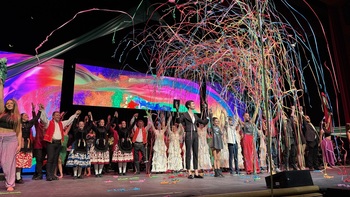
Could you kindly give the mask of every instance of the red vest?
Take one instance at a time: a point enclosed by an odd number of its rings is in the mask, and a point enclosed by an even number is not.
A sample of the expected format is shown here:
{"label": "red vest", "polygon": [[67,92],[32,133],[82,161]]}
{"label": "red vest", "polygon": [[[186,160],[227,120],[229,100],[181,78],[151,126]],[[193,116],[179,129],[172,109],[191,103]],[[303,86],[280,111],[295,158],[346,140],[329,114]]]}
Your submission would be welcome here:
{"label": "red vest", "polygon": [[[146,130],[143,126],[142,131],[142,140],[144,144],[147,143],[147,135]],[[132,139],[132,142],[135,143],[136,141],[136,139],[138,135],[140,129],[137,127],[135,131],[134,135]]]}
{"label": "red vest", "polygon": [[[51,120],[49,123],[49,125],[44,136],[44,141],[46,141],[52,143],[52,139],[55,129],[55,125],[54,120]],[[61,121],[59,121],[58,124],[59,125],[62,138],[61,139],[63,144],[64,138],[63,125]]]}

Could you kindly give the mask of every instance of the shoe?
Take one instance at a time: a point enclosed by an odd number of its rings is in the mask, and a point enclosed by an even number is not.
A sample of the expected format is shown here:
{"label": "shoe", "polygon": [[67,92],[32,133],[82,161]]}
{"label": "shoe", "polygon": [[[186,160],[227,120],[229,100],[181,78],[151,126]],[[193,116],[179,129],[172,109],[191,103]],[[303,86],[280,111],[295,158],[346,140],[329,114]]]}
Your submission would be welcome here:
{"label": "shoe", "polygon": [[59,178],[55,176],[51,179],[54,180],[59,180]]}
{"label": "shoe", "polygon": [[14,191],[14,188],[13,187],[9,187],[8,186],[7,191],[10,192]]}
{"label": "shoe", "polygon": [[73,179],[74,180],[78,178],[77,176],[74,176]]}
{"label": "shoe", "polygon": [[199,175],[194,175],[194,178],[205,178],[203,176]]}
{"label": "shoe", "polygon": [[54,179],[50,178],[46,178],[46,181],[52,181]]}
{"label": "shoe", "polygon": [[136,172],[134,173],[136,174],[140,174],[140,172],[138,171]]}
{"label": "shoe", "polygon": [[126,173],[122,173],[123,176],[126,176]]}
{"label": "shoe", "polygon": [[217,170],[218,172],[219,177],[224,177],[223,173],[222,175],[222,170],[220,169]]}
{"label": "shoe", "polygon": [[33,180],[42,180],[43,178],[43,176],[41,175],[37,175],[39,176],[33,177]]}
{"label": "shoe", "polygon": [[100,178],[104,176],[101,174],[99,174],[98,177],[100,177]]}
{"label": "shoe", "polygon": [[189,175],[188,178],[189,179],[194,179],[193,175]]}
{"label": "shoe", "polygon": [[39,176],[38,174],[34,174],[32,178],[32,180],[36,180],[34,179]]}
{"label": "shoe", "polygon": [[292,169],[294,170],[298,170],[299,169],[295,166],[297,165],[292,165]]}
{"label": "shoe", "polygon": [[76,178],[78,179],[83,179],[83,176],[81,175]]}
{"label": "shoe", "polygon": [[22,178],[18,180],[16,178],[15,183],[19,184],[23,184],[24,182]]}

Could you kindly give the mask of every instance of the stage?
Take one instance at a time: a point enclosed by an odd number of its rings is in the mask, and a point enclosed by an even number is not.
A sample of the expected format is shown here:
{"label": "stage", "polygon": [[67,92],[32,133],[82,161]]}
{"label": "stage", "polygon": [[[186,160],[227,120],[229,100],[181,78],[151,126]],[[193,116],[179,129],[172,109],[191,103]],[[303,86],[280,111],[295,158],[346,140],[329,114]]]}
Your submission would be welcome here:
{"label": "stage", "polygon": [[[248,197],[247,193],[238,193],[243,192],[254,193],[254,196],[261,196],[258,191],[272,190],[267,188],[265,178],[270,174],[264,173],[257,175],[247,175],[243,174],[238,176],[232,176],[228,173],[224,173],[225,178],[216,178],[209,174],[205,174],[204,179],[195,179],[191,180],[186,177],[184,173],[170,174],[156,174],[146,175],[144,172],[139,175],[133,175],[131,172],[125,176],[119,176],[112,173],[104,174],[103,178],[97,178],[92,176],[74,180],[72,176],[66,175],[61,179],[57,181],[53,181],[49,182],[45,180],[31,180],[32,175],[23,175],[24,184],[17,184],[14,192],[10,194],[6,191],[3,183],[0,188],[0,195],[8,196],[44,196],[48,197],[52,196],[69,197],[116,196],[132,196],[136,197],[155,196],[192,196],[215,195],[231,193],[237,196],[243,196]],[[330,190],[337,191],[344,190],[339,193],[349,197],[350,187],[350,183],[342,180],[349,180],[349,176],[344,174],[350,170],[350,167],[342,167],[327,170],[327,176],[324,175],[324,171],[312,171],[310,172],[314,186],[318,186],[319,190],[318,193],[323,193],[326,197],[325,192]],[[226,197],[231,195],[222,195]],[[302,176],[299,180],[303,180]],[[277,196],[276,192],[273,196]],[[336,196],[340,196],[337,192]]]}

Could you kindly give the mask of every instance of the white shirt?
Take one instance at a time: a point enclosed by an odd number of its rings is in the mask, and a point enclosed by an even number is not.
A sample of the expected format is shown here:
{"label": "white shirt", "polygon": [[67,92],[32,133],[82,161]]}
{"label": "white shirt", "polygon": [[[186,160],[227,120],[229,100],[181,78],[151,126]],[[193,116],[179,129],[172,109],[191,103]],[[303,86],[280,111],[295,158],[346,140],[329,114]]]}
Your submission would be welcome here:
{"label": "white shirt", "polygon": [[238,143],[237,142],[237,136],[236,129],[238,122],[239,121],[235,118],[233,125],[228,124],[227,127],[227,143],[234,144]]}

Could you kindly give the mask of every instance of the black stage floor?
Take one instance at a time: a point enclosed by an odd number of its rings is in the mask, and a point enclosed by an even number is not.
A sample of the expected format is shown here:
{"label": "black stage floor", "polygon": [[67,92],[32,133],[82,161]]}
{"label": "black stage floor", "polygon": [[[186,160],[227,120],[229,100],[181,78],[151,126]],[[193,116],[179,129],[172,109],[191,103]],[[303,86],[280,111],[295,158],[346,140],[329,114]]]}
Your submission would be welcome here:
{"label": "black stage floor", "polygon": [[[170,173],[148,175],[144,173],[137,175],[130,173],[125,176],[118,176],[113,173],[105,174],[101,179],[94,176],[86,177],[74,180],[72,176],[66,175],[60,180],[49,182],[45,180],[31,180],[32,175],[23,175],[24,184],[17,184],[13,193],[6,192],[4,184],[0,184],[0,194],[7,197],[14,196],[24,196],[33,197],[37,196],[56,197],[80,197],[119,196],[148,197],[160,196],[164,197],[181,196],[194,196],[213,195],[230,193],[235,194],[242,192],[251,192],[263,190],[267,190],[265,179],[270,174],[264,173],[257,175],[246,175],[232,176],[228,173],[224,173],[225,178],[217,178],[212,176],[212,174],[205,174],[204,179],[195,179],[191,180],[187,178],[185,173],[172,174]],[[346,196],[350,196],[350,181],[350,167],[340,167],[327,170],[327,174],[323,171],[311,171],[310,174],[312,178],[313,184],[319,187],[321,191],[330,190],[339,191]],[[300,181],[303,181],[304,176],[300,176]],[[242,193],[243,197],[247,195]]]}

